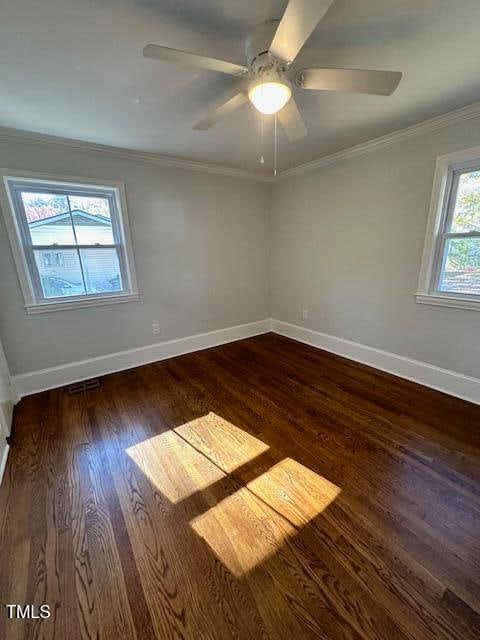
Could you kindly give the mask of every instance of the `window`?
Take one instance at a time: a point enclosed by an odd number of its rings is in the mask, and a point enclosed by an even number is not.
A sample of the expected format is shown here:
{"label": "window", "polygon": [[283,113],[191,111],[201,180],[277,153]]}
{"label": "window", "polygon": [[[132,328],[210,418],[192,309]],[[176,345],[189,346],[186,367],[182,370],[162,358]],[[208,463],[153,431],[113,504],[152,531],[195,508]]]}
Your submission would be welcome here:
{"label": "window", "polygon": [[480,310],[480,147],[438,158],[437,163],[418,291],[416,295],[417,301],[421,303]]}
{"label": "window", "polygon": [[125,199],[122,183],[69,182],[17,172],[14,177],[4,170],[3,180],[5,189],[2,195],[2,205],[24,295],[27,312],[31,313],[134,300],[138,299],[129,234]]}

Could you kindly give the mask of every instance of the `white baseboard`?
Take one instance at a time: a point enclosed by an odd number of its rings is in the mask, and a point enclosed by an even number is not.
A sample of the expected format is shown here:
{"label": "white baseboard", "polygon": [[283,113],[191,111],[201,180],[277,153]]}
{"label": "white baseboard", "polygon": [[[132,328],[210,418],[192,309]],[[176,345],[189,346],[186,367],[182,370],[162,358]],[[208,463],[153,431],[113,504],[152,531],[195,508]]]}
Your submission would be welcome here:
{"label": "white baseboard", "polygon": [[13,383],[19,397],[62,386],[192,352],[272,331],[310,345],[367,365],[474,403],[480,404],[480,379],[471,377],[358,343],[274,319],[259,321],[168,341],[50,368],[13,376]]}
{"label": "white baseboard", "polygon": [[270,319],[258,321],[177,339],[153,344],[142,347],[76,362],[13,376],[13,380],[17,393],[21,397],[42,391],[67,385],[84,380],[124,370],[145,364],[173,357],[261,334],[270,331]]}
{"label": "white baseboard", "polygon": [[271,319],[271,330],[276,333],[370,366],[471,402],[480,404],[480,379],[468,376],[378,349],[278,320]]}
{"label": "white baseboard", "polygon": [[0,437],[0,486],[2,481],[6,466],[8,455],[9,450],[9,446],[5,439]]}

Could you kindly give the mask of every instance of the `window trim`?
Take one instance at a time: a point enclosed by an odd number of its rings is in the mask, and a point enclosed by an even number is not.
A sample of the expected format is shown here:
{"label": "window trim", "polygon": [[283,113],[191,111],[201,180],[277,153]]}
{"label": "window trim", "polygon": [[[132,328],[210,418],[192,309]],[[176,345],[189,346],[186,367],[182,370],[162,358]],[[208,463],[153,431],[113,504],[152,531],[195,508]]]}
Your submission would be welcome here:
{"label": "window trim", "polygon": [[[18,170],[2,168],[0,172],[0,205],[2,209],[13,256],[24,300],[24,307],[29,315],[47,312],[128,302],[139,300],[125,191],[124,182]],[[43,181],[45,189],[51,188],[58,191],[59,187],[72,191],[78,190],[83,193],[89,189],[98,194],[102,189],[107,192],[114,205],[119,237],[114,239],[116,246],[120,245],[123,250],[118,252],[121,274],[125,284],[125,290],[121,292],[104,293],[97,295],[70,296],[48,300],[36,297],[37,287],[30,268],[24,241],[24,228],[16,213],[13,190],[9,187],[17,181],[36,184]]]}
{"label": "window trim", "polygon": [[[437,289],[443,252],[442,250],[447,226],[452,210],[451,201],[456,192],[454,188],[454,180],[459,171],[477,168],[480,164],[480,146],[441,156],[437,158],[426,230],[424,247],[417,291],[415,295],[417,303],[438,306],[480,311],[480,295],[460,293],[441,292]],[[461,236],[478,237],[477,233],[468,234],[454,233],[448,234],[454,237]]]}

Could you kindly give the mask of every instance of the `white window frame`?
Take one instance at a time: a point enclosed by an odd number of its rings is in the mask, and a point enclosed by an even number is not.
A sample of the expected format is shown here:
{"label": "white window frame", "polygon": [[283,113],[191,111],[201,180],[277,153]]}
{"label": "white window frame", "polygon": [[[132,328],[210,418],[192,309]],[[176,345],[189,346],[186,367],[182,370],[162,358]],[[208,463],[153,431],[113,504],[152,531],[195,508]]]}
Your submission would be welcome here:
{"label": "white window frame", "polygon": [[480,237],[480,232],[456,233],[447,232],[447,228],[453,209],[459,172],[480,169],[480,146],[442,156],[437,158],[422,260],[417,292],[415,295],[417,303],[480,311],[480,295],[438,291],[438,285],[442,267],[445,242],[449,237]]}
{"label": "white window frame", "polygon": [[[128,302],[139,300],[130,232],[124,182],[32,172],[9,169],[0,169],[0,203],[3,213],[27,313],[32,314]],[[25,184],[48,190],[63,189],[73,192],[95,194],[108,198],[113,209],[111,214],[115,216],[115,245],[118,249],[120,267],[124,290],[119,292],[79,295],[46,300],[39,288],[36,267],[32,265],[26,249],[25,224],[22,214],[18,209],[18,202],[14,192],[17,184]],[[62,248],[52,244],[51,250]]]}

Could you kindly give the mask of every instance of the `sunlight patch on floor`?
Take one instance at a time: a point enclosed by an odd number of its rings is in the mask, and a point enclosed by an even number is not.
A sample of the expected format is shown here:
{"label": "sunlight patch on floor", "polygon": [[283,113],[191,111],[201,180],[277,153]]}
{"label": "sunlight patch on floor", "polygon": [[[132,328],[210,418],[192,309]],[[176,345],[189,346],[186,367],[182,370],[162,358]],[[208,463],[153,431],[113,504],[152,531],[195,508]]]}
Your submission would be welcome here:
{"label": "sunlight patch on floor", "polygon": [[213,412],[206,415],[175,428],[175,432],[177,433],[224,471],[230,473],[270,448],[262,441]]}
{"label": "sunlight patch on floor", "polygon": [[280,459],[280,455],[259,439],[214,413],[212,412],[128,448],[127,453],[160,492],[177,508],[189,514],[190,526],[206,543],[224,565],[236,576],[241,576],[279,551],[287,540],[295,536],[339,495],[341,489],[323,477],[291,458]]}
{"label": "sunlight patch on floor", "polygon": [[143,472],[154,486],[173,504],[180,502],[196,492],[205,489],[213,483],[223,478],[225,474],[195,449],[187,443],[173,431],[168,431],[139,443],[127,449],[127,453]]}
{"label": "sunlight patch on floor", "polygon": [[155,487],[165,495],[172,504],[178,503],[195,493],[203,490],[225,477],[230,472],[254,459],[261,453],[269,449],[268,445],[212,412],[202,417],[186,423],[173,430],[167,431],[130,447],[125,451],[149,479]]}
{"label": "sunlight patch on floor", "polygon": [[266,504],[296,527],[302,527],[327,507],[340,494],[340,489],[328,480],[291,458],[285,458],[269,470],[247,484],[248,489]]}
{"label": "sunlight patch on floor", "polygon": [[298,531],[319,514],[339,495],[341,489],[324,478],[292,459],[286,458],[233,494],[227,497],[209,510],[191,521],[192,528],[205,540],[216,555],[229,570],[237,576],[241,576],[271,556],[281,548],[287,539],[296,535]]}

